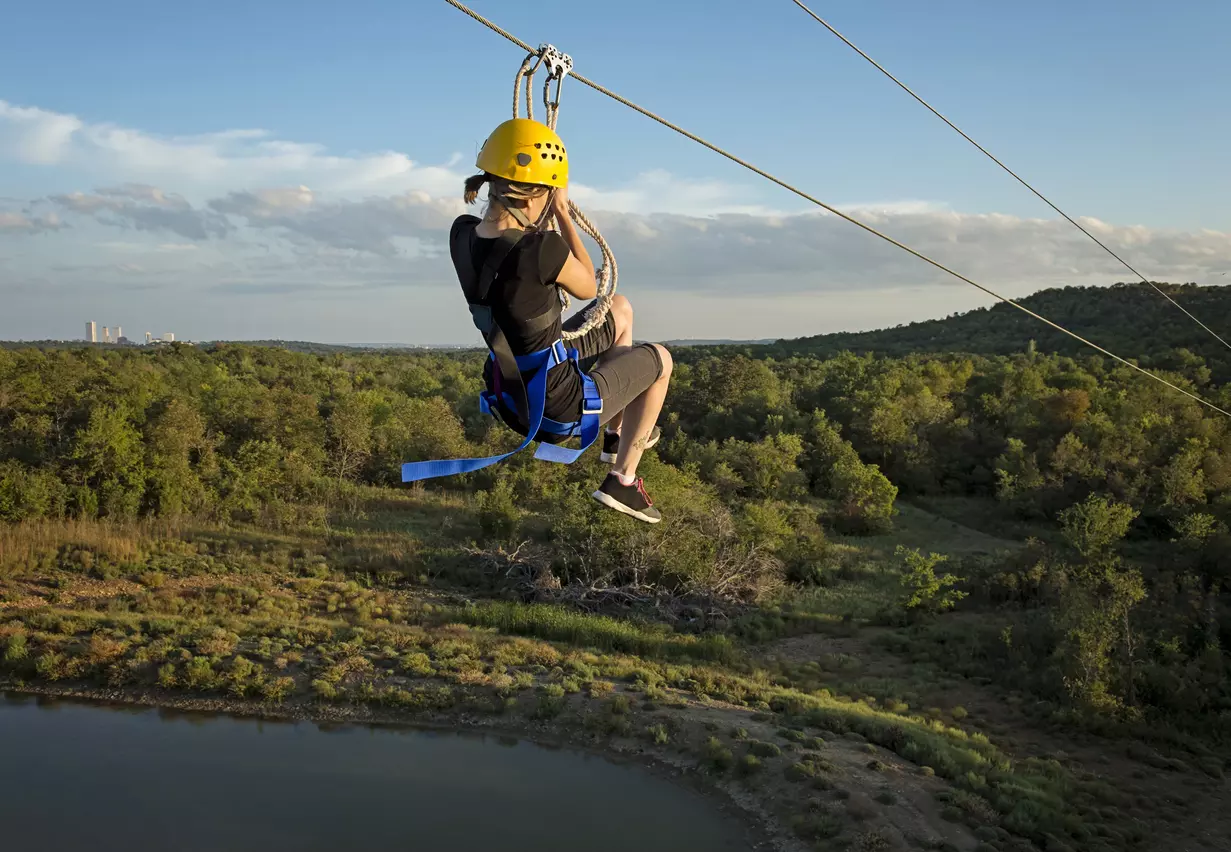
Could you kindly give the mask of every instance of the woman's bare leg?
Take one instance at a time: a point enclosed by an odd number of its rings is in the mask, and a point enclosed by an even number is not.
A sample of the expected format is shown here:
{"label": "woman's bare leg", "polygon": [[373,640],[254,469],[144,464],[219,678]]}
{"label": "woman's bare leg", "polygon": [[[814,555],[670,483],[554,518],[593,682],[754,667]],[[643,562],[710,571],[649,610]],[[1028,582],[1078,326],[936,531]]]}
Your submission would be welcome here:
{"label": "woman's bare leg", "polygon": [[668,388],[673,362],[669,351],[661,345],[652,344],[658,352],[662,365],[662,373],[654,383],[631,403],[626,408],[619,416],[622,420],[621,439],[613,470],[626,481],[635,478],[636,469],[661,410]]}
{"label": "woman's bare leg", "polygon": [[[632,345],[633,313],[630,301],[621,294],[616,294],[613,298],[610,310],[615,322],[615,340],[610,350],[600,357],[600,362],[605,358],[609,358]],[[607,432],[620,433],[623,416],[623,412],[618,412],[606,425]]]}

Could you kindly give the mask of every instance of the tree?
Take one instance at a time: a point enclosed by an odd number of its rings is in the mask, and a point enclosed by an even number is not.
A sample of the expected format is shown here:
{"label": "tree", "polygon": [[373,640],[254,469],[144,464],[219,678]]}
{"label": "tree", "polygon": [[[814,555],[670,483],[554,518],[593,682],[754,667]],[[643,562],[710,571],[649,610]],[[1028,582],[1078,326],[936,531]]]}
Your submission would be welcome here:
{"label": "tree", "polygon": [[[1138,514],[1134,508],[1101,495],[1093,495],[1059,514],[1065,539],[1081,558],[1073,567],[1074,580],[1063,597],[1057,616],[1065,638],[1061,649],[1069,665],[1065,680],[1072,696],[1094,712],[1117,712],[1126,702],[1129,708],[1136,707],[1137,653],[1138,642],[1131,617],[1132,610],[1147,596],[1141,571],[1123,566],[1115,548]],[[1113,671],[1114,657],[1120,656],[1120,672]]]}
{"label": "tree", "polygon": [[887,530],[891,525],[897,489],[875,466],[863,463],[849,442],[845,441],[823,412],[819,411],[814,413],[803,461],[803,470],[808,477],[812,493],[835,501],[834,519],[848,532],[873,532]]}
{"label": "tree", "polygon": [[201,472],[208,476],[216,473],[212,443],[206,438],[204,420],[192,404],[178,397],[170,400],[148,428],[146,435],[146,460],[148,499],[152,510],[163,517],[201,512],[209,503],[208,491],[202,480]]}
{"label": "tree", "polygon": [[95,407],[90,413],[88,425],[76,434],[71,458],[77,462],[81,485],[94,493],[94,499],[81,506],[87,515],[98,511],[107,516],[125,518],[137,516],[144,493],[144,467],[141,435],[134,426],[126,402],[113,405]]}
{"label": "tree", "polygon": [[357,474],[372,455],[373,447],[372,410],[374,401],[370,393],[359,392],[344,395],[336,403],[329,417],[328,429],[331,445],[329,464],[339,484]]}
{"label": "tree", "polygon": [[909,612],[939,613],[954,608],[959,601],[968,597],[968,592],[952,588],[960,580],[952,574],[935,575],[935,567],[949,560],[947,555],[932,553],[925,556],[917,549],[898,545],[894,554],[904,562],[904,569],[900,580],[903,591],[898,603]]}
{"label": "tree", "polygon": [[1114,501],[1103,495],[1091,494],[1086,500],[1063,511],[1059,516],[1066,541],[1092,566],[1111,558],[1116,544],[1126,535],[1133,521],[1140,513],[1128,505]]}
{"label": "tree", "polygon": [[1179,507],[1206,502],[1203,464],[1206,448],[1205,442],[1196,438],[1188,438],[1180,451],[1174,455],[1162,472],[1161,480],[1164,506]]}

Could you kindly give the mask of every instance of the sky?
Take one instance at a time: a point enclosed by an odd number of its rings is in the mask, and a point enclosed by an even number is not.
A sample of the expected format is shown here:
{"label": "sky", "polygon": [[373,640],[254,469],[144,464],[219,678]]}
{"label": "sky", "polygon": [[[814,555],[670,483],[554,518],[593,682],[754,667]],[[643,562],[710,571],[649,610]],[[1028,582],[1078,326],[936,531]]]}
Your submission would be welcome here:
{"label": "sky", "polygon": [[[479,344],[446,253],[449,223],[465,211],[460,188],[488,131],[511,115],[512,82],[523,52],[441,0],[140,2],[11,4],[0,32],[0,339],[80,339],[86,322],[192,340],[279,338],[337,343]],[[621,3],[473,0],[470,6],[531,44],[550,42],[573,57],[576,70],[1012,299],[1049,286],[1112,284],[1131,274],[787,0],[625,0]],[[953,0],[813,0],[814,9],[1152,280],[1231,283],[1231,127],[1230,4],[1202,1],[1086,0],[1011,4]],[[601,229],[619,261],[619,290],[633,302],[638,339],[789,337],[890,326],[990,305],[993,299],[576,82],[565,81],[559,130],[570,151],[571,195]]]}

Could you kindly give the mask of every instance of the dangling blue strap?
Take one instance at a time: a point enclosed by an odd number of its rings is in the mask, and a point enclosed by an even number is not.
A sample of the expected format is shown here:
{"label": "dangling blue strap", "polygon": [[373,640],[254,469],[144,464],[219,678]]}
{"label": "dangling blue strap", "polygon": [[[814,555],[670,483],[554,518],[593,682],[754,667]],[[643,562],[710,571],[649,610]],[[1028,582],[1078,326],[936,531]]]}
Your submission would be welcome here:
{"label": "dangling blue strap", "polygon": [[532,354],[539,357],[540,363],[527,387],[530,427],[524,440],[517,448],[509,452],[490,457],[449,460],[439,460],[404,463],[402,467],[402,482],[410,482],[471,472],[496,463],[520,451],[530,444],[538,431],[542,420],[545,405],[547,369],[546,362],[553,350],[549,349]]}
{"label": "dangling blue strap", "polygon": [[[559,339],[549,348],[515,358],[519,369],[534,372],[526,389],[530,421],[524,441],[512,451],[491,457],[405,463],[402,467],[402,481],[407,482],[471,472],[496,463],[524,449],[540,431],[555,435],[580,435],[581,446],[575,450],[548,443],[540,443],[535,453],[537,459],[566,464],[574,463],[597,439],[600,432],[603,403],[593,378],[581,371],[578,363],[579,351],[565,346]],[[583,382],[583,402],[580,420],[567,423],[544,418],[547,377],[550,369],[569,360]],[[482,413],[490,414],[498,397],[489,391],[481,391],[479,403]],[[510,410],[517,410],[513,398],[507,393],[501,393],[501,399]]]}

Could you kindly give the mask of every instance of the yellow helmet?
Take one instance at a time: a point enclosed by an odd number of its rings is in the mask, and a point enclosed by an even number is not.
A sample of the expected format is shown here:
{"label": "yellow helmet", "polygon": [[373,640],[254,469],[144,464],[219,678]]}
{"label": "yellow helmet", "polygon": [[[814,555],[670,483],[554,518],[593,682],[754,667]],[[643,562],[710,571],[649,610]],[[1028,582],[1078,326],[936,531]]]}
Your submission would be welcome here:
{"label": "yellow helmet", "polygon": [[568,168],[565,149],[559,136],[544,124],[530,119],[516,118],[501,123],[488,137],[476,160],[476,167],[488,173],[512,181],[556,187],[566,186],[568,179]]}

